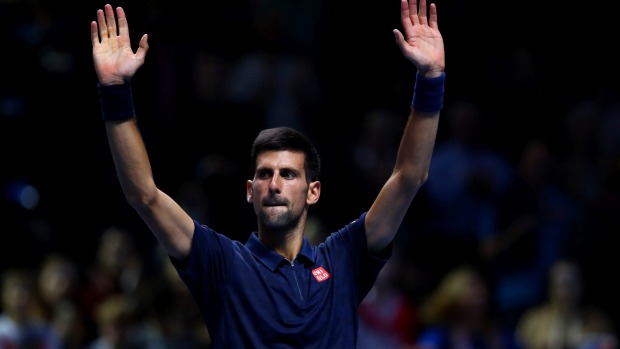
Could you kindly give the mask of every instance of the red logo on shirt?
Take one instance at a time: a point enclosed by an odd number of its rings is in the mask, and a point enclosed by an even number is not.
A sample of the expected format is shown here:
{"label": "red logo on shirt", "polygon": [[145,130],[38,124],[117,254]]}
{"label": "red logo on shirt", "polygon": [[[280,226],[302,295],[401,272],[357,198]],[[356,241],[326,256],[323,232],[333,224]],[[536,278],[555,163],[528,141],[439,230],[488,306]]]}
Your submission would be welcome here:
{"label": "red logo on shirt", "polygon": [[322,267],[320,267],[313,270],[312,269],[312,273],[315,278],[318,282],[321,282],[327,280],[330,276],[330,274]]}

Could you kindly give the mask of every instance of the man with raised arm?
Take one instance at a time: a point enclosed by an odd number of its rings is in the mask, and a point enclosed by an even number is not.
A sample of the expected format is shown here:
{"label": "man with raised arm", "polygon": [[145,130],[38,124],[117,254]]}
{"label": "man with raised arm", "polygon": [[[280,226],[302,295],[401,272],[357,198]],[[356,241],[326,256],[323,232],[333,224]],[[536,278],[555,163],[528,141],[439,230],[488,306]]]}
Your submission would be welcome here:
{"label": "man with raised arm", "polygon": [[312,246],[304,233],[309,207],[318,202],[321,192],[320,157],[312,143],[301,133],[286,126],[262,130],[255,139],[251,150],[253,177],[246,182],[246,199],[256,212],[257,226],[245,243],[235,241],[188,215],[176,201],[158,188],[138,125],[131,94],[131,79],[144,62],[149,47],[147,34],[142,35],[136,52],[131,47],[127,18],[123,9],[106,4],[91,24],[92,50],[102,110],[110,148],[120,184],[128,202],[137,212],[167,251],[174,266],[197,302],[215,348],[355,348],[357,344],[358,307],[391,254],[393,240],[415,196],[427,178],[443,102],[445,61],[443,39],[438,29],[436,5],[422,0],[400,0],[402,31],[394,30],[395,41],[405,58],[415,65],[417,72],[410,112],[402,137],[393,170],[371,206],[345,226],[332,233],[318,246]]}

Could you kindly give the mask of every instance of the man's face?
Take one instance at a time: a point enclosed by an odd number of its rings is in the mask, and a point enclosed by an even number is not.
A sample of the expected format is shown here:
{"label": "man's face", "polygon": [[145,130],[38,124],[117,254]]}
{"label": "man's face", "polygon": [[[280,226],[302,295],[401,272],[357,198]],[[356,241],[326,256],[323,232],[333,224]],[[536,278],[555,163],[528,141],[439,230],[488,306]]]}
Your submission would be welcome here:
{"label": "man's face", "polygon": [[304,164],[305,156],[303,152],[293,151],[267,151],[258,155],[256,161],[257,165],[253,181],[248,181],[247,190],[247,201],[253,203],[254,209],[260,222],[268,229],[277,229],[291,227],[297,224],[307,205],[313,203],[311,197],[308,184],[306,181]]}

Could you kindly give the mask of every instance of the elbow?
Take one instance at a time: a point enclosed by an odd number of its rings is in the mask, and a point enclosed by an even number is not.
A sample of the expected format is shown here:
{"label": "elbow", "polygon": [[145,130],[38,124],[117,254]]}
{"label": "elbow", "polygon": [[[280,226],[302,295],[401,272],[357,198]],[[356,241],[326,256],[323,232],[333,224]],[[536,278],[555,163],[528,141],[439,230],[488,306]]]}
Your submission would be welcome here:
{"label": "elbow", "polygon": [[428,178],[428,171],[424,171],[414,176],[409,180],[411,182],[410,186],[412,187],[412,191],[416,192],[427,182]]}
{"label": "elbow", "polygon": [[421,174],[421,175],[418,182],[418,188],[421,188],[427,181],[429,177],[428,169]]}
{"label": "elbow", "polygon": [[427,181],[429,177],[429,172],[430,158],[418,158],[412,161],[398,161],[393,172],[393,176],[396,176],[404,187],[409,192],[417,192]]}
{"label": "elbow", "polygon": [[151,190],[137,191],[132,191],[124,190],[125,198],[129,205],[133,207],[134,209],[139,210],[142,208],[150,206],[156,200],[158,191],[155,187]]}
{"label": "elbow", "polygon": [[407,193],[408,192],[417,193],[423,185],[427,182],[429,175],[427,170],[422,171],[411,171],[404,175],[398,172],[395,173],[396,177],[400,179],[401,185]]}
{"label": "elbow", "polygon": [[429,177],[428,166],[411,166],[406,169],[405,173],[407,174],[407,180],[416,192],[426,183]]}

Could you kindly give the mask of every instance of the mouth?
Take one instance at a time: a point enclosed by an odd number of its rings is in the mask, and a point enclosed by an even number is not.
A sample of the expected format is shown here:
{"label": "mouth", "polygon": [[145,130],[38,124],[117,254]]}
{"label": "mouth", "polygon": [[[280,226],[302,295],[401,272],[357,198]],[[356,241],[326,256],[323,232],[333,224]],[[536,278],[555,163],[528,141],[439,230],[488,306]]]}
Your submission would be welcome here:
{"label": "mouth", "polygon": [[282,202],[265,202],[262,204],[266,207],[273,207],[282,206],[286,206],[286,204]]}

